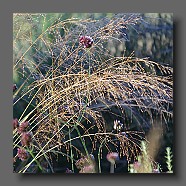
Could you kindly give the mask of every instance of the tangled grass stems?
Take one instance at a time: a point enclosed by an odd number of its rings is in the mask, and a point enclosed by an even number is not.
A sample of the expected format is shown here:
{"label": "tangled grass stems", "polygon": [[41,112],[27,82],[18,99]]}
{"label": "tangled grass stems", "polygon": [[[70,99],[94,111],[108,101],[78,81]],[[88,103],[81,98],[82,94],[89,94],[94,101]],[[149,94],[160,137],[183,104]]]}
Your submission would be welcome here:
{"label": "tangled grass stems", "polygon": [[[19,172],[26,172],[29,167],[34,161],[43,156],[49,161],[46,155],[54,152],[53,149],[61,148],[67,152],[68,145],[70,145],[71,167],[74,172],[74,153],[73,149],[79,150],[79,154],[90,155],[90,147],[94,145],[95,136],[99,142],[98,149],[99,173],[101,170],[100,159],[102,147],[104,147],[111,152],[111,145],[117,147],[117,141],[121,144],[125,156],[127,156],[128,161],[140,151],[140,147],[141,135],[136,136],[122,137],[118,134],[113,134],[107,129],[110,127],[103,115],[105,111],[112,113],[126,121],[128,117],[128,112],[131,112],[131,122],[124,123],[125,131],[132,134],[132,129],[131,125],[134,119],[143,130],[143,124],[151,126],[147,120],[153,118],[153,111],[159,114],[166,120],[167,116],[172,117],[172,69],[161,65],[147,59],[141,59],[133,57],[115,57],[109,54],[109,50],[105,47],[105,43],[109,40],[115,40],[121,42],[125,34],[122,30],[139,23],[143,21],[139,14],[132,14],[130,15],[119,15],[109,20],[86,20],[70,19],[63,21],[56,22],[45,29],[46,17],[41,32],[33,42],[31,36],[26,30],[25,32],[25,42],[29,42],[27,48],[22,47],[21,54],[16,53],[20,46],[18,46],[22,39],[19,35],[22,32],[23,26],[14,30],[16,34],[14,41],[14,71],[20,72],[25,63],[26,67],[25,80],[14,95],[14,107],[29,94],[31,98],[21,114],[19,118],[19,122],[29,121],[31,126],[29,131],[34,133],[33,138],[36,143],[34,158]],[[94,42],[90,48],[84,48],[78,44],[78,40],[85,32],[93,38]],[[20,137],[16,131],[14,131],[14,148],[17,148],[20,142]],[[111,111],[115,106],[122,113],[120,115]],[[80,138],[81,146],[72,143]],[[85,141],[83,137],[89,137],[90,145]],[[31,104],[35,107],[27,114]],[[14,20],[19,19],[19,15],[15,15]],[[110,136],[114,136],[115,139],[109,140]],[[29,84],[27,89],[23,89],[27,84]],[[82,151],[81,145],[84,148],[85,154]],[[31,76],[33,81],[29,83]],[[36,104],[32,103],[37,100]],[[90,30],[91,23],[93,25]],[[51,62],[51,65],[46,64]],[[144,118],[145,113],[147,118]]]}

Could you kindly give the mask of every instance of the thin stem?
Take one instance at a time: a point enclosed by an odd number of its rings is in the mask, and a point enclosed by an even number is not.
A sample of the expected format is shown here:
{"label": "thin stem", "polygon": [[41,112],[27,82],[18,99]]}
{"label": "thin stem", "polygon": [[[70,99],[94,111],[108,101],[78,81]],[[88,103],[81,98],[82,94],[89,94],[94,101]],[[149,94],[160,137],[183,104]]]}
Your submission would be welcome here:
{"label": "thin stem", "polygon": [[[71,164],[72,170],[74,173],[74,161],[73,157],[74,157],[72,149],[72,143],[70,140],[70,146],[71,160]],[[69,139],[71,140],[71,135],[70,128],[68,128],[69,130]]]}
{"label": "thin stem", "polygon": [[43,171],[43,169],[40,164],[38,160],[34,158],[36,157],[34,155],[31,149],[30,151],[28,147],[27,150],[30,154],[38,166],[41,171]]}
{"label": "thin stem", "polygon": [[110,173],[114,173],[114,169],[115,163],[111,163],[110,166]]}
{"label": "thin stem", "polygon": [[98,155],[98,172],[101,173],[101,161],[100,158],[101,160],[100,156],[100,152],[104,142],[106,141],[106,137],[101,143],[99,148]]}

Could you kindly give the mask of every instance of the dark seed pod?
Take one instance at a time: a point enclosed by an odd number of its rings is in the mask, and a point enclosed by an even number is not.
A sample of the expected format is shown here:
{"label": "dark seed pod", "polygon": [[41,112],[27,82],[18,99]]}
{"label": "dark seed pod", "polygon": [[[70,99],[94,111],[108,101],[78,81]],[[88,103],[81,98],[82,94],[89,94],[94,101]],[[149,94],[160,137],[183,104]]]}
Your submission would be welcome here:
{"label": "dark seed pod", "polygon": [[13,86],[13,92],[17,90],[17,87],[15,83]]}

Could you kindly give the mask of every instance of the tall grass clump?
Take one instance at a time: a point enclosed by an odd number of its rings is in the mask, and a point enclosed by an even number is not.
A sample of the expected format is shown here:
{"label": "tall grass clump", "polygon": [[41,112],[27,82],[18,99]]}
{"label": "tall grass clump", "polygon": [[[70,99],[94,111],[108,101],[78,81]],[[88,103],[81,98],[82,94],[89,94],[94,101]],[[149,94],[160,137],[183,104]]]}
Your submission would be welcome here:
{"label": "tall grass clump", "polygon": [[[13,107],[14,111],[13,126],[13,144],[14,172],[22,173],[29,172],[41,172],[54,173],[59,171],[76,173],[89,172],[87,173],[104,172],[104,160],[107,153],[117,152],[120,158],[125,157],[128,163],[134,162],[142,150],[141,141],[146,140],[145,134],[153,125],[155,120],[159,120],[161,124],[168,130],[173,114],[173,91],[172,68],[146,58],[138,58],[133,55],[127,56],[119,56],[112,54],[112,50],[117,50],[117,46],[127,40],[127,33],[137,29],[139,25],[145,22],[141,14],[116,14],[104,16],[97,19],[91,16],[84,18],[64,18],[64,14],[13,14],[13,72],[14,78]],[[114,43],[115,48],[110,47],[108,43]]]}

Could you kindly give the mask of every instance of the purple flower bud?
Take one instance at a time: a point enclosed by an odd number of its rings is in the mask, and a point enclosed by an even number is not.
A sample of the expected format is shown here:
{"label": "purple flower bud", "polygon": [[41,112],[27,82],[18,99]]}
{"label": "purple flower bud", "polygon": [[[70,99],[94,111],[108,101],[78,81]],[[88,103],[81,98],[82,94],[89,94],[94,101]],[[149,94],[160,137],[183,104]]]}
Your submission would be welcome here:
{"label": "purple flower bud", "polygon": [[32,136],[29,132],[23,132],[21,138],[21,142],[22,146],[29,146],[31,141],[33,140],[31,140]]}
{"label": "purple flower bud", "polygon": [[107,159],[110,163],[115,164],[115,162],[118,158],[119,160],[119,156],[117,152],[112,152],[108,154],[107,155],[106,157]]}
{"label": "purple flower bud", "polygon": [[84,46],[86,48],[90,48],[91,47],[93,43],[93,39],[89,36],[81,36],[79,39],[80,44]]}
{"label": "purple flower bud", "polygon": [[24,132],[26,132],[26,130],[29,125],[28,121],[27,121],[20,123],[20,124],[18,128],[18,133],[20,133],[20,134]]}
{"label": "purple flower bud", "polygon": [[66,171],[66,173],[73,173],[72,170],[71,170],[67,168]]}
{"label": "purple flower bud", "polygon": [[140,168],[141,164],[141,163],[137,161],[136,160],[133,164],[135,170],[138,170]]}
{"label": "purple flower bud", "polygon": [[17,153],[18,158],[22,161],[25,161],[28,157],[28,152],[24,149],[18,148]]}
{"label": "purple flower bud", "polygon": [[153,173],[160,173],[159,169],[153,169]]}
{"label": "purple flower bud", "polygon": [[18,119],[16,118],[14,119],[13,120],[13,129],[14,129],[18,128],[19,124]]}

